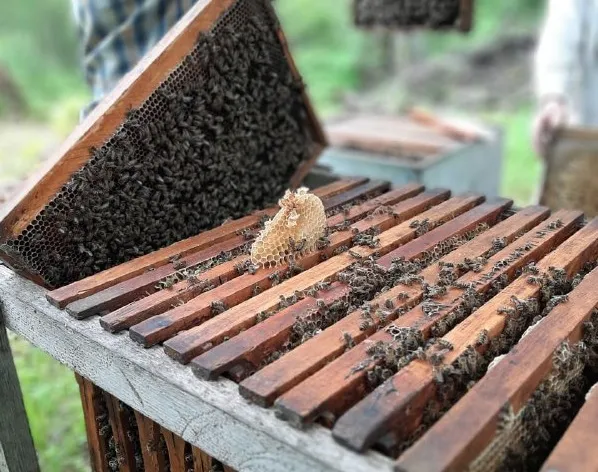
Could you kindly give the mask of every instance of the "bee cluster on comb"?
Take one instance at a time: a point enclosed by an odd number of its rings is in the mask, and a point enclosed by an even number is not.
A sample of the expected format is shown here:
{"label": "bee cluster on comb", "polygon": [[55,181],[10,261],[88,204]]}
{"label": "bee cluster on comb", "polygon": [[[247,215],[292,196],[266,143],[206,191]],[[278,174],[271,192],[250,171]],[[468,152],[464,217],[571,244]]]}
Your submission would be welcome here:
{"label": "bee cluster on comb", "polygon": [[140,107],[131,110],[118,130],[101,146],[90,151],[90,158],[67,182],[23,231],[3,243],[1,249],[20,265],[37,274],[49,287],[61,286],[176,242],[218,225],[229,218],[238,218],[275,202],[289,186],[293,177],[317,152],[302,82],[292,69],[278,34],[276,19],[263,0],[237,0],[210,29],[200,34],[194,47],[165,80]]}
{"label": "bee cluster on comb", "polygon": [[362,27],[370,27],[379,26],[394,29],[406,29],[418,27],[423,27],[431,29],[438,29],[457,28],[463,31],[469,30],[471,19],[471,0],[354,0],[354,20],[356,25]]}

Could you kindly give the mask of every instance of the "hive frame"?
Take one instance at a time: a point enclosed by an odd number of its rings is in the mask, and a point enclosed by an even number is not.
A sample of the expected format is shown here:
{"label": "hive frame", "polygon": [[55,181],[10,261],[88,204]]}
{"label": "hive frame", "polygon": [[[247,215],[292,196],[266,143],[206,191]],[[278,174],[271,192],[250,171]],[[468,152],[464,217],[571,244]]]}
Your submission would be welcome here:
{"label": "hive frame", "polygon": [[[437,28],[433,30],[438,31],[443,31],[455,29],[463,33],[467,33],[470,32],[473,26],[474,12],[474,4],[475,0],[460,0],[460,14],[459,18],[455,24],[447,27]],[[408,27],[392,28],[403,31],[411,31],[421,29],[428,29],[424,26],[406,26]],[[362,25],[356,25],[361,28],[368,29],[379,27],[379,25],[366,26]],[[354,18],[356,18],[355,9],[356,5],[354,2]]]}
{"label": "hive frame", "polygon": [[[22,190],[0,208],[0,258],[22,275],[41,285],[46,285],[42,277],[23,268],[2,246],[9,240],[19,235],[35,218],[68,181],[90,158],[90,148],[102,146],[119,127],[130,110],[141,106],[194,47],[200,33],[209,29],[225,11],[234,5],[237,0],[199,0],[147,54],[136,66],[123,77],[117,85],[74,130],[45,164],[27,181]],[[290,188],[296,188],[307,174],[326,144],[326,139],[304,88],[303,99],[308,117],[308,123],[313,139],[313,155],[301,164],[290,182]],[[264,5],[277,28],[277,35],[294,78],[300,79],[299,73],[290,54],[286,38],[278,22],[273,8],[267,0]]]}

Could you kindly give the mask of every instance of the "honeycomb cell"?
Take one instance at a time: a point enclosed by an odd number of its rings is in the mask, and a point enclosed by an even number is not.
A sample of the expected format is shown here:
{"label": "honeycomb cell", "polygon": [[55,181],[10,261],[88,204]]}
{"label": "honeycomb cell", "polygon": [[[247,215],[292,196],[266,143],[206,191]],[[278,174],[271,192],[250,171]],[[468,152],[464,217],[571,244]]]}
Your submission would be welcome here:
{"label": "honeycomb cell", "polygon": [[317,241],[325,234],[326,226],[326,217],[323,203],[317,196],[309,193],[307,188],[300,188],[294,193],[287,190],[283,198],[279,201],[280,209],[273,219],[266,222],[265,227],[260,233],[253,244],[251,250],[251,257],[252,263],[264,266],[270,263],[276,265],[285,261],[289,262],[297,257],[315,250]]}

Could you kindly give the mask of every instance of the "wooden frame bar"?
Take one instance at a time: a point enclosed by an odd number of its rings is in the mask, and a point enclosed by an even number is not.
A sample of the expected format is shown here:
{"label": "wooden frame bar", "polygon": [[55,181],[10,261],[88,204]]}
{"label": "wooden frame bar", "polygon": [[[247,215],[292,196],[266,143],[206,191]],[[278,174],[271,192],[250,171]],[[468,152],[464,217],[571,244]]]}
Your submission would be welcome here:
{"label": "wooden frame bar", "polygon": [[[341,417],[333,429],[333,436],[340,442],[355,450],[362,451],[379,440],[390,431],[397,440],[406,439],[420,425],[425,405],[437,395],[434,381],[435,373],[433,365],[427,361],[415,359],[404,368],[357,404]],[[500,336],[507,321],[501,310],[505,306],[509,307],[515,305],[513,299],[524,300],[538,298],[540,294],[540,287],[527,281],[528,276],[524,274],[512,283],[441,339],[454,347],[443,358],[441,365],[449,365],[473,346],[475,350],[484,351],[488,344],[476,344],[480,332],[487,331],[490,340]],[[598,252],[598,219],[591,222],[537,264],[539,271],[547,272],[551,266],[562,269],[570,276],[579,271],[585,262],[596,259]],[[433,353],[434,349],[430,348],[428,355]]]}
{"label": "wooden frame bar", "polygon": [[[323,280],[332,280],[341,271],[347,268],[355,261],[354,256],[347,252],[333,257],[269,290],[234,307],[221,316],[213,318],[198,326],[189,329],[168,340],[164,344],[167,353],[182,362],[186,362],[223,341],[225,337],[238,334],[242,330],[255,325],[258,313],[275,309],[280,306],[280,296],[289,297],[297,290],[306,290]],[[416,238],[416,230],[411,226],[415,219],[428,219],[433,226],[446,222],[479,204],[482,199],[478,196],[455,197],[396,226],[392,226],[379,235],[380,243],[376,248],[357,247],[353,251],[361,257],[367,257],[375,253],[385,254]]]}
{"label": "wooden frame bar", "polygon": [[[368,348],[377,342],[392,342],[393,338],[389,332],[381,330],[371,336],[357,348],[350,350],[340,358],[324,367],[316,374],[278,399],[276,404],[282,415],[295,423],[299,424],[315,419],[317,415],[325,413],[327,417],[336,416],[344,412],[367,393],[367,372],[374,367],[375,362],[359,370],[355,367],[368,362]],[[572,234],[578,221],[579,215],[563,214],[555,215],[550,220],[564,219],[564,227],[543,240],[536,243],[534,248],[522,257],[512,262],[489,277],[482,273],[469,272],[457,280],[465,284],[473,282],[477,293],[482,295],[489,290],[495,282],[505,275],[512,280],[516,271],[532,261],[540,258],[551,249]],[[400,316],[393,324],[394,327],[418,329],[424,341],[431,337],[431,328],[441,320],[452,314],[462,304],[466,290],[454,288],[434,301],[445,306],[440,315],[431,317],[426,314],[421,304]],[[531,229],[528,233],[489,259],[488,266],[493,266],[497,262],[505,259],[513,250],[513,245],[521,246],[539,239],[535,234],[535,229]],[[547,226],[543,223],[537,227],[538,231]]]}

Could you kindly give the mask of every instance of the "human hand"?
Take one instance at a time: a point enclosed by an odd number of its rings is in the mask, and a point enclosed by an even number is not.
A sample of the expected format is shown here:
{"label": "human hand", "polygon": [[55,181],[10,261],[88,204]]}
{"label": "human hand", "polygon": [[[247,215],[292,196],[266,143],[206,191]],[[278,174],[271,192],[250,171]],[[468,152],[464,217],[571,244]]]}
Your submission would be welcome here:
{"label": "human hand", "polygon": [[554,138],[555,132],[558,128],[564,125],[568,116],[567,106],[563,100],[557,98],[553,98],[543,103],[536,115],[533,126],[532,136],[533,146],[536,153],[541,157],[545,157],[549,146],[551,142]]}

